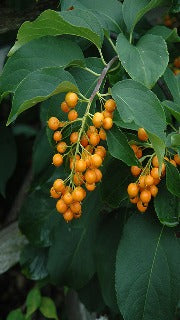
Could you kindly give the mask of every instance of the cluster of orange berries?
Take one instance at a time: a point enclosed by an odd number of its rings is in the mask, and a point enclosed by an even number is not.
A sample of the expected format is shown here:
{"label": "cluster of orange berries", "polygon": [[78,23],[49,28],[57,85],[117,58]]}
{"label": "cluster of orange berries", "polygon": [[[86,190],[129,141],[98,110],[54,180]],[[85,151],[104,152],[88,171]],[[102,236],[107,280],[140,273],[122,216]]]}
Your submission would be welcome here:
{"label": "cluster of orange berries", "polygon": [[[113,112],[116,107],[115,101],[112,99],[108,99],[104,105],[104,111],[95,113],[92,118],[93,125],[89,126],[86,131],[82,130],[72,132],[69,138],[70,140],[70,146],[64,141],[60,141],[64,138],[62,133],[63,128],[62,123],[56,117],[51,117],[48,121],[48,125],[50,129],[55,131],[53,135],[53,139],[57,143],[56,148],[58,152],[53,157],[53,164],[57,167],[62,166],[64,155],[68,156],[71,173],[68,178],[64,181],[60,179],[55,180],[50,192],[51,196],[58,200],[56,204],[56,208],[59,213],[63,215],[64,219],[68,222],[75,218],[79,218],[82,212],[81,203],[86,196],[86,190],[93,191],[96,187],[96,183],[100,182],[102,178],[102,173],[100,169],[106,155],[106,150],[104,146],[100,145],[100,142],[106,140],[106,134],[105,130],[111,129],[113,125]],[[64,112],[68,112],[68,116],[69,122],[76,120],[77,116],[73,118],[69,116],[74,109],[69,111],[69,108],[74,108],[78,101],[78,96],[72,92],[68,92],[65,97],[65,101],[61,104],[61,108]],[[62,130],[56,130],[62,126]],[[69,148],[69,152],[65,153],[68,148]]]}
{"label": "cluster of orange berries", "polygon": [[[165,163],[162,164],[161,175],[159,175],[159,165],[157,156],[155,155],[152,159],[151,164],[143,169],[136,166],[131,166],[131,172],[134,177],[138,177],[138,180],[134,183],[130,183],[128,186],[127,191],[130,198],[130,202],[136,205],[138,210],[143,213],[147,210],[150,201],[152,197],[156,197],[158,193],[158,188],[157,186],[165,175],[166,168]],[[148,136],[146,132],[143,128],[139,128],[138,132],[138,136],[141,141],[148,141]],[[180,165],[180,157],[177,153],[172,160],[165,157],[164,159],[169,162],[175,166]],[[140,154],[142,157],[142,149],[135,144],[131,146],[138,159]]]}
{"label": "cluster of orange berries", "polygon": [[178,75],[180,72],[180,56],[178,57],[176,57],[173,62],[173,71],[175,75]]}

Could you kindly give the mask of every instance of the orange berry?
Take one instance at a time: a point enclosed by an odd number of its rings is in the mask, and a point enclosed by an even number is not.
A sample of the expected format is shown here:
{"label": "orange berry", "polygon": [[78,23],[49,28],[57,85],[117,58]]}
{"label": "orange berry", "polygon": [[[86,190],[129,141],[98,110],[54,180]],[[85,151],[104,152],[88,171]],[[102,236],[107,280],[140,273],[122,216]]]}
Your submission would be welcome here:
{"label": "orange berry", "polygon": [[77,119],[78,115],[77,111],[75,110],[71,110],[70,112],[69,110],[68,117],[69,121],[73,121]]}
{"label": "orange berry", "polygon": [[79,186],[77,187],[73,190],[72,195],[74,201],[81,202],[84,198],[84,191],[82,187]]}
{"label": "orange berry", "polygon": [[92,133],[90,136],[89,140],[90,144],[94,146],[98,145],[100,141],[100,137],[99,137],[98,133]]}
{"label": "orange berry", "polygon": [[134,204],[135,204],[139,201],[139,197],[137,195],[136,197],[130,198],[130,202]]}
{"label": "orange berry", "polygon": [[151,169],[151,175],[154,179],[158,179],[159,177],[158,169],[159,168],[155,167]]}
{"label": "orange berry", "polygon": [[154,184],[154,179],[150,174],[146,176],[144,180],[146,186],[150,186]]}
{"label": "orange berry", "polygon": [[62,179],[56,179],[54,182],[53,186],[56,192],[61,192],[65,189],[64,182]]}
{"label": "orange berry", "polygon": [[88,184],[92,184],[95,183],[96,179],[97,179],[95,171],[91,169],[87,169],[84,176],[85,179]]}
{"label": "orange berry", "polygon": [[51,197],[55,199],[58,199],[60,196],[60,194],[59,194],[55,191],[53,187],[51,187],[50,192]]}
{"label": "orange berry", "polygon": [[70,109],[66,102],[64,100],[61,104],[61,110],[66,113],[67,113],[71,110]]}
{"label": "orange berry", "polygon": [[171,19],[167,19],[164,21],[164,25],[168,27],[171,27],[172,25],[172,20]]}
{"label": "orange berry", "polygon": [[71,193],[70,192],[66,192],[63,196],[64,203],[65,202],[68,206],[71,202],[72,204],[73,199]]}
{"label": "orange berry", "polygon": [[72,190],[70,186],[67,186],[63,189],[62,194],[63,195],[64,195],[68,192],[70,192],[71,194]]}
{"label": "orange berry", "polygon": [[138,176],[140,174],[141,170],[142,169],[137,166],[131,166],[131,172],[133,176]]}
{"label": "orange berry", "polygon": [[66,222],[68,222],[72,220],[74,216],[73,217],[73,213],[69,207],[63,215],[64,218]]}
{"label": "orange berry", "polygon": [[58,118],[54,117],[50,117],[52,118],[49,118],[48,122],[48,126],[50,129],[55,131],[56,130],[59,128],[59,122]]}
{"label": "orange berry", "polygon": [[151,199],[151,192],[148,190],[143,190],[140,194],[140,198],[143,203],[148,203]]}
{"label": "orange berry", "polygon": [[108,117],[106,118],[104,118],[103,123],[103,128],[107,130],[111,129],[113,125],[113,121],[112,118]]}
{"label": "orange berry", "polygon": [[80,142],[83,147],[86,147],[88,144],[88,140],[86,136],[87,135],[83,135],[81,138]]}
{"label": "orange berry", "polygon": [[130,197],[136,197],[138,195],[139,189],[136,183],[130,183],[128,186],[127,191]]}
{"label": "orange berry", "polygon": [[145,189],[145,176],[143,175],[139,177],[139,182],[138,183],[139,187],[143,189],[144,187]]}
{"label": "orange berry", "polygon": [[91,156],[91,162],[93,166],[97,168],[101,166],[102,164],[102,157],[100,155],[96,154],[95,154]]}
{"label": "orange berry", "polygon": [[65,126],[66,122],[60,121],[59,124],[60,129],[61,128]]}
{"label": "orange berry", "polygon": [[106,140],[106,133],[104,129],[102,127],[99,132],[99,136],[101,140]]}
{"label": "orange berry", "polygon": [[136,155],[136,156],[139,160],[142,156],[142,149],[139,147],[135,155]]}
{"label": "orange berry", "polygon": [[76,93],[72,92],[68,92],[65,97],[65,100],[68,106],[72,108],[73,108],[77,105],[78,99],[78,97]]}
{"label": "orange berry", "polygon": [[95,183],[91,184],[86,183],[85,185],[87,190],[90,191],[94,191],[94,190],[96,187]]}
{"label": "orange berry", "polygon": [[177,167],[176,161],[172,159],[169,161],[169,162],[176,167]]}
{"label": "orange berry", "polygon": [[93,152],[93,146],[92,146],[88,144],[85,148],[87,151],[88,152],[92,154]]}
{"label": "orange berry", "polygon": [[93,133],[97,133],[97,129],[93,126],[89,126],[87,133],[87,135],[90,139],[91,134]]}
{"label": "orange berry", "polygon": [[106,118],[108,117],[113,118],[113,112],[110,112],[106,110],[105,109],[102,113],[105,119]]}
{"label": "orange berry", "polygon": [[180,56],[176,58],[175,58],[173,63],[176,68],[180,68]]}
{"label": "orange berry", "polygon": [[115,110],[116,106],[116,104],[114,100],[112,99],[108,99],[105,103],[105,105],[104,106],[107,111],[112,112]]}
{"label": "orange berry", "polygon": [[82,174],[83,173],[78,172],[74,174],[73,180],[75,185],[78,186],[82,185],[83,183],[84,178]]}
{"label": "orange berry", "polygon": [[78,140],[79,133],[77,132],[72,132],[70,136],[70,139],[71,143],[76,143]]}
{"label": "orange berry", "polygon": [[67,147],[67,146],[66,142],[62,142],[64,141],[60,142],[57,144],[57,151],[60,153],[64,153],[66,151]]}
{"label": "orange berry", "polygon": [[66,204],[63,199],[59,199],[61,200],[58,200],[56,204],[56,208],[59,213],[64,214],[68,208]]}
{"label": "orange berry", "polygon": [[156,185],[151,185],[150,188],[151,195],[154,197],[156,197],[156,196],[158,192],[158,187],[157,189]]}
{"label": "orange berry", "polygon": [[76,202],[78,201],[74,202],[70,204],[70,208],[73,213],[78,213],[76,214],[81,213],[81,206],[80,202]]}
{"label": "orange berry", "polygon": [[160,178],[154,178],[154,185],[158,185],[160,182]]}
{"label": "orange berry", "polygon": [[62,139],[62,133],[59,131],[55,131],[53,135],[53,137],[54,141],[58,142],[59,141]]}
{"label": "orange berry", "polygon": [[94,125],[96,128],[100,128],[102,126],[104,118],[103,114],[99,112],[96,112],[93,117],[92,121]]}
{"label": "orange berry", "polygon": [[140,212],[144,213],[147,209],[147,206],[144,206],[141,200],[140,199],[137,203],[137,208]]}
{"label": "orange berry", "polygon": [[82,159],[78,160],[77,159],[75,167],[76,171],[80,172],[84,172],[86,170],[87,164],[86,166],[86,161]]}
{"label": "orange berry", "polygon": [[99,169],[95,168],[94,171],[96,175],[96,182],[95,180],[96,183],[100,181],[101,181],[102,177],[102,173]]}
{"label": "orange berry", "polygon": [[106,149],[102,146],[97,146],[95,150],[95,154],[99,154],[100,155],[102,159],[106,156]]}
{"label": "orange berry", "polygon": [[81,212],[77,213],[73,213],[73,217],[76,219],[80,218],[81,216]]}
{"label": "orange berry", "polygon": [[143,141],[147,141],[148,140],[148,136],[145,130],[143,129],[145,128],[139,128],[138,131],[138,136],[139,140]]}
{"label": "orange berry", "polygon": [[53,164],[57,167],[61,166],[63,162],[63,158],[62,155],[61,155],[58,153],[54,155],[53,158]]}
{"label": "orange berry", "polygon": [[136,154],[138,150],[138,146],[136,145],[131,145],[130,147],[132,148],[135,154]]}
{"label": "orange berry", "polygon": [[155,167],[159,167],[159,163],[158,158],[157,156],[154,156],[152,160],[152,165]]}
{"label": "orange berry", "polygon": [[178,166],[179,164],[180,166],[180,157],[177,153],[175,156],[174,154],[174,160]]}

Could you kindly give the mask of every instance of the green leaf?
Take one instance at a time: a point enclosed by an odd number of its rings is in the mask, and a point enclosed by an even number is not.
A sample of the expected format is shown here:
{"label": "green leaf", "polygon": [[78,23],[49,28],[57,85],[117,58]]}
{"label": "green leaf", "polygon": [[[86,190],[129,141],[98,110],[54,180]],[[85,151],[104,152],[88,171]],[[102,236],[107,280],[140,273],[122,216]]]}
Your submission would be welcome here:
{"label": "green leaf", "polygon": [[79,8],[85,10],[93,10],[94,15],[95,14],[99,21],[105,29],[119,33],[123,27],[124,25],[122,14],[122,5],[119,1],[115,0],[107,1],[102,4],[102,0],[71,0],[69,1],[65,0],[61,2],[61,10],[66,10],[72,6],[76,9]]}
{"label": "green leaf", "polygon": [[128,198],[127,191],[127,187],[130,182],[131,182],[132,178],[129,167],[119,160],[113,159],[114,160],[110,161],[104,171],[101,188],[102,190],[102,197],[103,201],[109,205],[110,207],[115,208],[119,207],[122,201]]}
{"label": "green leaf", "polygon": [[11,311],[8,315],[6,320],[25,320],[25,318],[21,310],[21,309],[18,308],[18,309]]}
{"label": "green leaf", "polygon": [[40,291],[36,286],[35,288],[31,289],[28,294],[26,300],[27,311],[26,312],[26,319],[30,316],[40,307],[41,303],[41,295]]}
{"label": "green leaf", "polygon": [[50,197],[49,190],[40,189],[33,192],[27,197],[21,209],[19,219],[19,226],[23,234],[25,234],[28,239],[32,245],[39,246],[43,246],[45,247],[50,245],[51,241],[50,236],[52,227],[55,222],[56,214],[55,204],[55,200]]}
{"label": "green leaf", "polygon": [[[117,39],[117,52],[123,66],[132,79],[137,81],[143,84],[149,88],[153,87],[157,80],[162,76],[166,69],[169,59],[166,42],[162,37],[157,36],[148,34],[141,37],[136,46],[130,44],[126,37],[121,33]],[[136,61],[136,63],[133,62]]]}
{"label": "green leaf", "polygon": [[124,122],[120,116],[120,115],[117,109],[114,112],[113,118],[113,122],[119,127],[121,127],[127,129],[136,130],[136,132],[139,128],[134,122],[133,120],[131,123],[128,122]]}
{"label": "green leaf", "polygon": [[0,128],[0,144],[1,148],[0,165],[0,194],[4,196],[5,198],[5,191],[7,182],[13,173],[16,165],[17,157],[17,153],[15,140],[13,135],[10,129],[1,125]]}
{"label": "green leaf", "polygon": [[28,279],[35,280],[41,280],[47,277],[48,275],[47,266],[48,248],[36,248],[29,244],[23,248],[23,249],[21,253],[20,260],[20,264],[22,268],[22,272]]}
{"label": "green leaf", "polygon": [[171,144],[173,147],[177,147],[180,146],[180,134],[174,133],[176,134],[172,134],[171,137]]}
{"label": "green leaf", "polygon": [[69,72],[65,71],[60,67],[52,67],[50,68],[46,68],[39,70],[33,72],[29,74],[24,78],[15,91],[12,106],[11,112],[9,116],[7,124],[9,124],[16,119],[19,114],[40,102],[45,100],[52,96],[57,94],[61,92],[65,92],[70,90],[76,92],[78,92],[75,81]]}
{"label": "green leaf", "polygon": [[49,319],[50,317],[50,319],[54,319],[58,320],[58,318],[55,304],[53,300],[51,298],[47,297],[42,297],[40,308],[40,310],[43,315],[44,316]]}
{"label": "green leaf", "polygon": [[149,30],[148,30],[147,34],[151,34],[156,35],[163,37],[163,39],[170,43],[173,42],[180,42],[180,38],[177,33],[177,29],[176,28],[172,29],[168,28],[164,26],[160,26],[159,25],[155,26]]}
{"label": "green leaf", "polygon": [[46,67],[65,67],[72,64],[84,64],[84,59],[83,54],[79,46],[74,42],[69,40],[61,39],[57,37],[45,37],[36,39],[28,43],[19,49],[13,56],[8,59],[6,64],[0,77],[0,94],[3,94],[3,96],[10,92],[14,92],[21,81],[30,73]]}
{"label": "green leaf", "polygon": [[79,290],[78,291],[78,296],[81,301],[85,306],[89,312],[92,312],[101,313],[105,308],[106,307],[102,296],[101,289],[98,282],[97,275],[95,275],[84,287]]}
{"label": "green leaf", "polygon": [[111,130],[108,130],[106,134],[107,134],[107,139],[108,149],[110,153],[113,157],[123,161],[124,162],[130,166],[133,165],[137,165],[138,163],[138,161],[134,154],[133,150],[132,149],[129,145],[128,141],[125,135],[118,127],[114,125]]}
{"label": "green leaf", "polygon": [[171,68],[167,68],[167,69],[163,76],[166,83],[173,97],[175,103],[179,106],[180,102],[180,75],[175,76],[171,70],[169,69]]}
{"label": "green leaf", "polygon": [[162,103],[165,108],[169,110],[167,111],[171,111],[170,112],[177,120],[178,121],[180,122],[180,106],[179,104],[172,101],[163,101],[163,103]]}
{"label": "green leaf", "polygon": [[158,224],[152,217],[139,215],[131,216],[125,226],[123,234],[118,247],[116,265],[116,282],[117,298],[119,307],[123,316],[127,320],[150,320],[154,319],[159,320],[173,320],[175,315],[176,306],[178,301],[178,296],[180,276],[178,271],[179,259],[179,242],[172,230]]}
{"label": "green leaf", "polygon": [[128,29],[129,33],[132,33],[135,26],[140,19],[150,10],[159,6],[159,5],[168,3],[169,0],[135,0],[137,1],[131,0],[125,0],[123,3],[123,14],[124,20]]}
{"label": "green leaf", "polygon": [[164,132],[166,125],[166,120],[164,112],[160,102],[155,94],[151,91],[141,84],[135,81],[127,79],[129,80],[124,80],[117,83],[113,86],[112,91],[112,95],[116,102],[118,111],[123,121],[130,124],[133,120],[139,127],[142,127],[149,132],[154,134],[161,138],[161,139],[165,140]]}
{"label": "green leaf", "polygon": [[72,221],[69,225],[64,221],[63,217],[59,217],[59,221],[56,225],[53,235],[53,240],[50,248],[48,262],[48,270],[53,283],[66,285],[78,289],[84,286],[92,277],[95,272],[95,262],[93,256],[96,243],[97,228],[98,228],[100,217],[99,212],[102,207],[102,203],[98,187],[93,193],[88,194],[82,205],[82,217],[78,220]]}
{"label": "green leaf", "polygon": [[[38,175],[42,173],[48,166],[52,164],[53,149],[51,147],[47,139],[46,131],[44,127],[38,134],[33,147],[32,165],[33,173],[36,175]],[[43,158],[42,156],[43,154]]]}
{"label": "green leaf", "polygon": [[124,215],[120,214],[118,216],[108,217],[104,223],[100,225],[95,254],[96,260],[97,273],[99,281],[101,287],[101,291],[106,305],[116,313],[118,313],[117,301],[115,289],[115,270],[116,254],[120,237],[122,231]]}
{"label": "green leaf", "polygon": [[169,227],[174,227],[178,225],[179,224],[180,208],[180,203],[178,199],[175,195],[173,195],[168,191],[165,183],[161,183],[158,187],[158,194],[154,200],[154,204],[156,213],[161,223]]}
{"label": "green leaf", "polygon": [[23,23],[18,32],[17,41],[8,54],[11,55],[23,45],[28,42],[34,39],[49,35],[54,36],[66,34],[74,35],[82,37],[87,39],[93,43],[99,48],[101,48],[103,39],[103,32],[101,27],[96,17],[90,12],[87,13],[86,11],[78,9],[68,11],[60,12],[60,13],[49,9],[40,14],[38,18],[32,22],[27,21]]}
{"label": "green leaf", "polygon": [[175,166],[170,163],[166,161],[166,182],[167,188],[169,191],[170,192],[178,197],[180,197],[180,174],[178,170]]}

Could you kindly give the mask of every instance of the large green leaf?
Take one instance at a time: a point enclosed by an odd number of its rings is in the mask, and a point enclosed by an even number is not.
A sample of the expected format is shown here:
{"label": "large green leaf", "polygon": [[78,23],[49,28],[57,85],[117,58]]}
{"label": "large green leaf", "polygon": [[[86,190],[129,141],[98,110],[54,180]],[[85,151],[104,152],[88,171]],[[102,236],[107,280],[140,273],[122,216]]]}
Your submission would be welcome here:
{"label": "large green leaf", "polygon": [[96,263],[97,273],[101,289],[102,294],[105,302],[107,306],[115,312],[118,313],[117,301],[115,289],[115,270],[116,254],[119,241],[121,234],[123,223],[124,216],[119,214],[118,216],[109,217],[99,228],[99,233],[97,238],[96,253],[95,251],[96,257]]}
{"label": "large green leaf", "polygon": [[135,215],[130,217],[124,229],[123,235],[120,241],[117,253],[116,270],[116,285],[118,305],[125,320],[173,320],[175,315],[175,311],[178,300],[180,277],[178,266],[180,262],[179,253],[179,241],[172,230],[160,225],[150,216]]}
{"label": "large green leaf", "polygon": [[158,194],[154,200],[154,204],[157,215],[161,223],[169,227],[173,227],[177,225],[178,225],[179,221],[180,211],[180,203],[178,198],[174,195],[173,195],[168,191],[165,183],[161,183],[158,187]]}
{"label": "large green leaf", "polygon": [[75,81],[69,72],[65,71],[60,67],[52,67],[48,68],[44,68],[40,70],[35,71],[29,74],[24,78],[15,91],[12,106],[11,112],[8,119],[8,124],[15,120],[19,114],[40,102],[45,100],[52,96],[57,94],[61,92],[72,91],[78,91]]}
{"label": "large green leaf", "polygon": [[154,8],[159,6],[159,5],[168,3],[169,0],[135,0],[137,1],[131,0],[125,0],[123,4],[123,14],[124,20],[128,29],[129,33],[132,33],[133,30],[138,21],[142,18],[142,16],[150,10]]}
{"label": "large green leaf", "polygon": [[163,103],[162,103],[164,107],[168,109],[168,110],[177,120],[178,121],[180,122],[180,104],[176,103],[175,102],[166,100],[167,101],[163,101]]}
{"label": "large green leaf", "polygon": [[82,209],[82,217],[79,219],[68,224],[64,221],[63,217],[59,217],[59,221],[56,225],[53,235],[53,240],[52,245],[50,248],[48,262],[48,270],[52,281],[57,284],[65,284],[77,289],[83,287],[92,277],[95,272],[95,264],[93,256],[96,240],[95,242],[100,217],[99,212],[102,206],[99,189],[98,187],[93,193],[89,193],[83,202]]}
{"label": "large green leaf", "polygon": [[45,37],[34,40],[26,44],[17,51],[13,56],[8,59],[6,64],[0,77],[0,93],[4,96],[9,92],[14,92],[21,81],[30,73],[39,69],[47,67],[65,67],[71,64],[79,64],[83,65],[83,61],[84,59],[83,54],[80,48],[76,43],[72,41],[48,36],[50,37]]}
{"label": "large green leaf", "polygon": [[12,311],[8,314],[7,320],[25,320],[25,318],[20,308],[17,309]]}
{"label": "large green leaf", "polygon": [[135,46],[129,43],[126,37],[121,33],[117,39],[117,52],[123,66],[133,80],[135,80],[143,84],[149,88],[151,88],[165,71],[168,63],[168,55],[167,46],[165,40],[161,37],[149,34],[142,37]]}
{"label": "large green leaf", "polygon": [[178,170],[175,166],[170,163],[166,161],[166,180],[167,188],[170,192],[178,197],[180,197],[180,174]]}
{"label": "large green leaf", "polygon": [[133,151],[129,145],[128,141],[125,134],[116,126],[114,125],[111,130],[107,131],[107,139],[108,149],[110,153],[113,157],[123,161],[124,162],[129,166],[138,164],[138,161],[136,157],[135,156]]}
{"label": "large green leaf", "polygon": [[172,29],[168,28],[164,26],[160,26],[159,25],[155,26],[149,30],[148,30],[147,34],[151,34],[156,35],[163,37],[164,40],[169,43],[174,42],[180,42],[180,38],[177,33],[177,29],[176,28]]}
{"label": "large green leaf", "polygon": [[27,309],[26,314],[26,318],[28,318],[30,316],[40,307],[41,303],[41,295],[40,290],[36,287],[34,287],[34,288],[30,290],[27,296],[26,301],[26,305]]}
{"label": "large green leaf", "polygon": [[166,120],[164,112],[159,100],[155,94],[151,91],[141,84],[135,81],[127,79],[129,80],[124,80],[117,83],[113,86],[112,90],[112,94],[117,104],[117,107],[121,117],[124,122],[130,123],[133,121],[140,127],[142,127],[149,132],[154,134],[163,139],[165,139],[164,132],[166,125]]}
{"label": "large green leaf", "polygon": [[43,246],[45,247],[50,245],[51,243],[50,235],[51,233],[53,223],[55,223],[56,216],[55,201],[54,199],[50,197],[50,194],[48,190],[42,190],[42,189],[33,192],[27,197],[20,212],[19,221],[19,226],[23,234],[25,234],[28,239],[32,245],[39,246]]}
{"label": "large green leaf", "polygon": [[97,17],[99,21],[105,29],[119,33],[123,27],[124,25],[122,14],[122,4],[118,1],[117,0],[105,1],[102,6],[102,0],[90,0],[92,1],[86,0],[65,0],[61,2],[61,10],[66,10],[72,6],[76,9],[77,8],[84,9],[82,10],[90,9],[88,10],[93,10],[93,12]]}
{"label": "large green leaf", "polygon": [[179,105],[180,103],[180,75],[175,76],[171,70],[169,69],[171,68],[167,68],[167,69],[163,77],[173,97],[175,103]]}
{"label": "large green leaf", "polygon": [[0,128],[0,144],[1,148],[0,165],[0,195],[1,193],[4,197],[5,195],[5,191],[7,182],[13,173],[16,165],[17,153],[15,141],[14,137],[10,129],[1,125]]}
{"label": "large green leaf", "polygon": [[20,48],[24,44],[34,39],[49,35],[54,36],[65,34],[69,34],[79,36],[85,38],[89,40],[93,43],[99,48],[102,46],[103,36],[103,32],[101,27],[96,17],[90,12],[87,13],[85,10],[76,9],[68,11],[60,12],[60,13],[49,9],[40,14],[40,15],[35,21],[31,22],[28,21],[23,23],[18,32],[17,41],[10,51],[10,55]]}
{"label": "large green leaf", "polygon": [[115,208],[119,207],[122,201],[128,198],[127,189],[128,184],[130,183],[132,179],[132,175],[131,175],[129,166],[126,165],[122,162],[118,160],[114,159],[112,159],[104,170],[101,189],[102,189],[102,197],[104,202],[110,206],[110,207]]}
{"label": "large green leaf", "polygon": [[47,277],[48,275],[47,266],[48,248],[41,248],[33,247],[32,245],[28,244],[23,249],[21,253],[20,260],[20,264],[22,268],[22,272],[28,279],[35,280],[41,280]]}

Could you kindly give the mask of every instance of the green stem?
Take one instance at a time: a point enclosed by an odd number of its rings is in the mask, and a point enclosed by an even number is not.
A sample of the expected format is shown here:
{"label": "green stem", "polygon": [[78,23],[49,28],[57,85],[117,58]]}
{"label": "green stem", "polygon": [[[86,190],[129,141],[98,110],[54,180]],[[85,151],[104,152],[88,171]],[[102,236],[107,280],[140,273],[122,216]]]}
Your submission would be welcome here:
{"label": "green stem", "polygon": [[94,75],[98,77],[101,75],[97,73],[90,69],[86,67],[84,68],[83,69]]}
{"label": "green stem", "polygon": [[115,46],[113,42],[109,36],[105,35],[107,39],[116,53],[117,54],[116,46]]}
{"label": "green stem", "polygon": [[98,49],[101,59],[104,65],[107,66],[107,64],[105,60],[104,59],[101,49]]}

